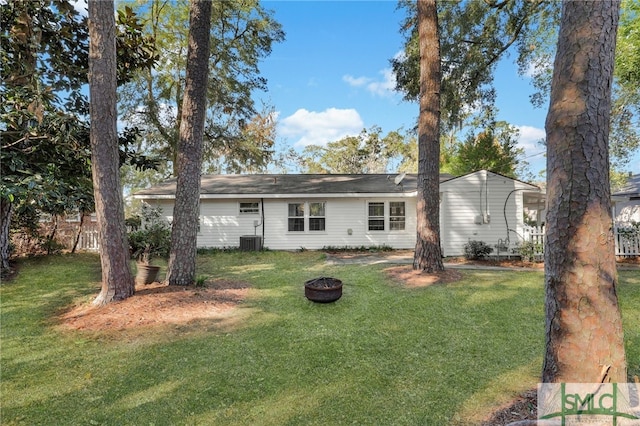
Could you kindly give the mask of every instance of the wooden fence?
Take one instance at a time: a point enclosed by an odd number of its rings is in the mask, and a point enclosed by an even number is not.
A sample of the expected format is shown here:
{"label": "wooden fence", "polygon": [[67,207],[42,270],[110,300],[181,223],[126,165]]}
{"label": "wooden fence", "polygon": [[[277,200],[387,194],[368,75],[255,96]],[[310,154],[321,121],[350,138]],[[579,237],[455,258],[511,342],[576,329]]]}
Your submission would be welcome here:
{"label": "wooden fence", "polygon": [[[625,257],[629,257],[640,256],[640,235],[636,232],[629,232],[627,228],[614,227],[615,252],[616,256]],[[529,226],[524,228],[524,240],[533,243],[534,257],[539,260],[542,260],[543,256],[545,230],[544,226]]]}

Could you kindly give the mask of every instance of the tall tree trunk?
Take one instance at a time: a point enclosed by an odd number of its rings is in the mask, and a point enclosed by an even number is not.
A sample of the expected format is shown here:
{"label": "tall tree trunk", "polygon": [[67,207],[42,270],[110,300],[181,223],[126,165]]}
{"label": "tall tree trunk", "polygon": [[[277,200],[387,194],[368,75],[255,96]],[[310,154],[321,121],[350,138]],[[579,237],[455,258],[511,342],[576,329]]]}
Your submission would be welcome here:
{"label": "tall tree trunk", "polygon": [[547,144],[547,184],[548,206],[545,248],[546,328],[546,349],[542,377],[543,382],[625,382],[627,378],[622,326],[616,291],[617,280],[610,199],[608,143],[615,44],[620,2],[615,0],[599,1],[564,1],[552,85],[550,106],[546,122]]}
{"label": "tall tree trunk", "polygon": [[199,223],[199,211],[200,179],[203,145],[204,124],[206,109],[212,4],[210,0],[192,0],[190,8],[190,21],[185,90],[183,99],[177,162],[178,166],[177,185],[172,227],[170,255],[167,276],[167,280],[170,285],[189,285],[195,283],[197,244],[197,230]]}
{"label": "tall tree trunk", "polygon": [[413,265],[413,269],[431,272],[444,270],[440,241],[439,208],[440,112],[440,92],[441,76],[440,49],[436,0],[418,0],[418,22],[420,57],[420,110],[418,128],[419,159],[418,164],[417,209],[417,238]]}
{"label": "tall tree trunk", "polygon": [[11,270],[9,260],[10,256],[10,252],[9,248],[10,244],[10,227],[13,204],[8,198],[0,197],[0,275]]}
{"label": "tall tree trunk", "polygon": [[92,158],[92,169],[95,203],[99,233],[101,267],[102,265],[102,290],[94,301],[95,305],[101,305],[114,301],[124,299],[134,294],[134,283],[129,267],[128,247],[124,217],[124,207],[119,178],[119,155],[116,123],[117,119],[116,100],[116,55],[114,5],[113,0],[88,0],[90,41],[89,52],[89,78],[91,126],[90,135]]}

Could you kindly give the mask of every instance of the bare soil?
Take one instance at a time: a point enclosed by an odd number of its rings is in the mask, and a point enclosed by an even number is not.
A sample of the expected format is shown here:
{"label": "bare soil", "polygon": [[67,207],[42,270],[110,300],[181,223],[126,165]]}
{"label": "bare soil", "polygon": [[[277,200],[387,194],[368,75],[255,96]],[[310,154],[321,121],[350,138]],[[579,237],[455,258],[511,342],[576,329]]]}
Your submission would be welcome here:
{"label": "bare soil", "polygon": [[203,287],[185,286],[169,286],[157,282],[152,284],[136,286],[136,293],[130,298],[99,307],[87,303],[76,306],[60,316],[61,327],[72,330],[99,331],[127,330],[160,325],[181,325],[197,320],[218,319],[222,320],[230,315],[246,297],[250,288],[246,282],[218,279],[206,282]]}

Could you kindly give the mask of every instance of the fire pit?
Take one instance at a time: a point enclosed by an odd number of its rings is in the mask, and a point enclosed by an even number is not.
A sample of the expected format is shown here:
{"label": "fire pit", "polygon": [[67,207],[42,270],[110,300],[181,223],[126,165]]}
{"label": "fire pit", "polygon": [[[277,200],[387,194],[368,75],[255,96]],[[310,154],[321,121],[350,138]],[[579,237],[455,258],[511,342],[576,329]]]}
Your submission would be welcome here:
{"label": "fire pit", "polygon": [[324,303],[334,302],[340,298],[342,294],[342,281],[336,278],[324,277],[320,277],[318,278],[312,279],[305,282],[305,297],[310,300],[315,302]]}

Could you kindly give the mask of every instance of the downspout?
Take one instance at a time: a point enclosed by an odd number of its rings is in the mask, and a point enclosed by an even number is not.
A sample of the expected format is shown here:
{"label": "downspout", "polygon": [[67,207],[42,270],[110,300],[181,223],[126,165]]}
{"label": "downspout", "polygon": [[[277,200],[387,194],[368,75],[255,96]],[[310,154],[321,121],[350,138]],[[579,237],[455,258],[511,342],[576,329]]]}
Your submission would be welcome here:
{"label": "downspout", "polygon": [[262,235],[262,246],[264,249],[265,245],[264,241],[265,239],[265,228],[264,224],[265,220],[264,209],[264,198],[261,198],[260,205],[261,203],[261,215]]}

